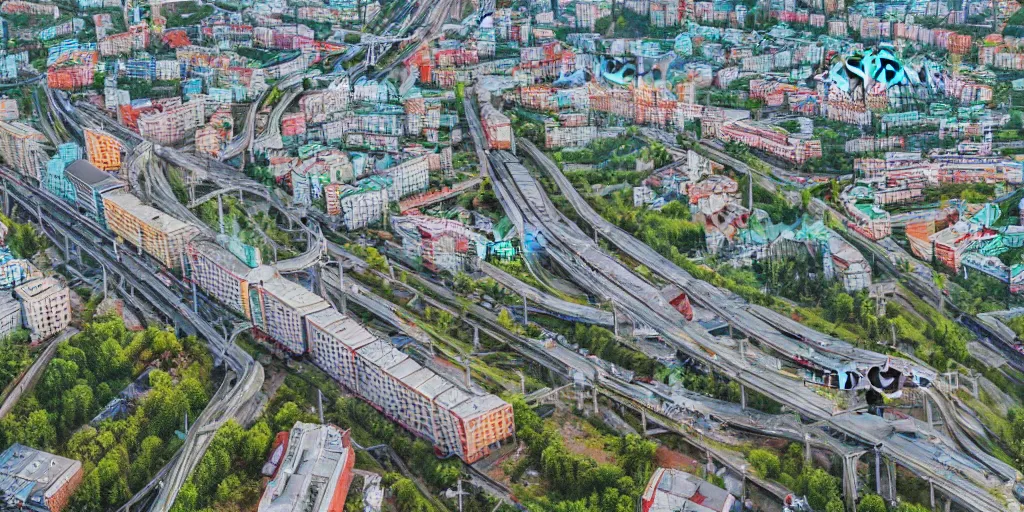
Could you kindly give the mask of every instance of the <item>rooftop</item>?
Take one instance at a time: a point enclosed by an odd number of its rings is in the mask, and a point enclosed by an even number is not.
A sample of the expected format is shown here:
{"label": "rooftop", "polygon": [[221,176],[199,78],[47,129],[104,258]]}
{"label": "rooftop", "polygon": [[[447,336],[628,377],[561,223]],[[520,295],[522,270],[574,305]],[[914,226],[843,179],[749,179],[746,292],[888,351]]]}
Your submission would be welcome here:
{"label": "rooftop", "polygon": [[[278,512],[340,510],[347,494],[347,489],[339,489],[338,484],[343,479],[346,467],[354,456],[347,432],[332,425],[321,425],[298,422],[293,427],[289,436],[286,455],[274,479],[269,482],[258,506],[258,512]],[[336,502],[340,497],[341,503]]]}
{"label": "rooftop", "polygon": [[0,455],[0,496],[7,502],[19,502],[41,506],[45,506],[45,500],[51,497],[73,478],[75,474],[82,469],[79,461],[58,456],[15,443]]}
{"label": "rooftop", "polygon": [[117,190],[102,194],[104,200],[108,200],[149,226],[164,233],[171,233],[194,227],[190,224],[177,219],[141,202],[137,197],[123,190]]}

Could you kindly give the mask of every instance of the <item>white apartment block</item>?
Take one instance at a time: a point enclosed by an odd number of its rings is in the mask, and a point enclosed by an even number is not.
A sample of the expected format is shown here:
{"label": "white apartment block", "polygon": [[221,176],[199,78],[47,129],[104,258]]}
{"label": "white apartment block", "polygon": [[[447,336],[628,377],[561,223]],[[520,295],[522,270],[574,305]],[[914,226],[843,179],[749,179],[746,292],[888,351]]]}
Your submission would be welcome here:
{"label": "white apartment block", "polygon": [[[348,230],[360,229],[382,218],[384,210],[388,205],[388,193],[387,189],[371,190],[356,190],[355,187],[346,186],[340,196],[338,201],[343,217],[343,223]],[[349,188],[349,194],[344,191]]]}
{"label": "white apartment block", "polygon": [[69,325],[71,318],[70,290],[60,281],[52,277],[47,277],[40,279],[34,280],[15,288],[14,293],[21,300],[24,325],[31,330],[33,340],[39,340],[46,339],[62,331]]}
{"label": "white apartment block", "polygon": [[428,156],[423,156],[413,158],[385,170],[384,174],[393,179],[388,191],[389,201],[397,201],[401,198],[414,193],[427,190],[429,183],[429,167]]}
{"label": "white apartment block", "polygon": [[301,355],[307,351],[304,318],[308,315],[331,307],[323,298],[284,278],[276,277],[258,283],[250,282],[250,305],[253,323],[261,330],[293,354]]}
{"label": "white apartment block", "polygon": [[249,289],[251,283],[266,282],[279,276],[273,267],[264,265],[254,268],[247,266],[232,253],[211,241],[204,240],[189,243],[186,250],[190,267],[189,277],[203,290],[220,303],[242,314],[247,318],[251,318]]}

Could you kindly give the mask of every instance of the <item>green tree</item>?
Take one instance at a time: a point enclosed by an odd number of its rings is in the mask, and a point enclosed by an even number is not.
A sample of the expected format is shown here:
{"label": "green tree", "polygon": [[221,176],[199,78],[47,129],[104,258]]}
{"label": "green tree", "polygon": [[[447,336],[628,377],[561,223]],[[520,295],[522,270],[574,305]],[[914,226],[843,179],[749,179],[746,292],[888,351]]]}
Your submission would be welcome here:
{"label": "green tree", "polygon": [[807,497],[809,505],[816,510],[825,510],[829,503],[833,501],[839,501],[842,507],[839,489],[838,479],[821,469],[815,469],[810,472],[807,479],[808,485]]}
{"label": "green tree", "polygon": [[835,322],[844,322],[849,319],[854,307],[854,300],[850,295],[844,292],[840,292],[833,297],[828,307],[828,313],[830,318]]}
{"label": "green tree", "polygon": [[274,423],[278,431],[290,430],[299,419],[302,414],[297,404],[293,402],[286,402],[274,416]]}
{"label": "green tree", "polygon": [[887,507],[884,499],[880,496],[873,494],[868,494],[863,497],[857,507],[858,511],[863,512],[887,512]]}
{"label": "green tree", "polygon": [[826,504],[825,508],[825,512],[845,512],[845,507],[840,499],[833,499]]}
{"label": "green tree", "polygon": [[48,364],[38,385],[37,396],[42,400],[44,404],[54,404],[58,402],[66,391],[70,390],[75,384],[79,374],[79,368],[77,364],[73,362],[59,358],[55,358]]}
{"label": "green tree", "polygon": [[781,463],[777,455],[769,451],[761,449],[755,449],[750,451],[748,456],[748,460],[754,467],[761,478],[766,478],[773,479],[778,478],[781,471]]}
{"label": "green tree", "polygon": [[52,425],[49,413],[45,410],[40,409],[30,413],[23,433],[25,444],[42,450],[49,451],[55,445],[57,438],[56,428]]}

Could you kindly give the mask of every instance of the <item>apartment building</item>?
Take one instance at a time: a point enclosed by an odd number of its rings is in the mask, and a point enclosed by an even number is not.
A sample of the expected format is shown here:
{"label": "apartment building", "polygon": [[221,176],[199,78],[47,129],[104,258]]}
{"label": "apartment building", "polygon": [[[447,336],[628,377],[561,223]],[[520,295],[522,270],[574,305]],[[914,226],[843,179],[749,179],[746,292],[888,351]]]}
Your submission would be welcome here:
{"label": "apartment building", "polygon": [[221,147],[222,139],[220,135],[220,131],[215,127],[211,125],[207,125],[196,130],[194,138],[195,140],[195,150],[197,154],[201,154],[216,158],[218,157],[221,151]]}
{"label": "apartment building", "polygon": [[13,293],[21,301],[23,325],[31,331],[32,340],[43,340],[62,332],[70,324],[71,314],[70,289],[62,282],[53,277],[46,277],[32,280],[15,288]]}
{"label": "apartment building", "polygon": [[45,452],[15,443],[0,454],[0,498],[4,503],[16,508],[38,512],[61,512],[65,510],[72,495],[80,484],[83,477],[83,471],[81,462]]}
{"label": "apartment building", "polygon": [[0,292],[0,339],[6,337],[22,327],[21,317],[21,304],[13,295],[10,291]]}
{"label": "apartment building", "polygon": [[162,111],[141,114],[137,121],[139,133],[148,140],[164,145],[172,145],[181,141],[192,131],[205,123],[205,102],[197,98],[183,103],[164,105]]}
{"label": "apartment building", "polygon": [[242,313],[247,318],[251,318],[249,283],[265,282],[279,277],[273,267],[263,265],[252,268],[242,261],[231,252],[211,240],[194,240],[186,245],[186,253],[188,265],[187,276],[214,299],[235,311]]}
{"label": "apartment building", "polygon": [[120,169],[121,165],[121,146],[119,141],[115,138],[106,133],[89,129],[85,129],[85,149],[90,163],[99,169],[106,171],[114,171]]}
{"label": "apartment building", "polygon": [[51,17],[55,20],[60,17],[60,12],[57,5],[49,3],[36,3],[20,0],[5,0],[0,6],[0,13],[7,14],[27,14]]}
{"label": "apartment building", "polygon": [[[356,230],[365,227],[382,218],[385,210],[389,203],[389,193],[390,183],[388,178],[381,176],[372,176],[357,182],[353,185],[345,185],[337,188],[337,197],[338,213],[332,213],[329,209],[328,213],[334,215],[341,213],[343,222],[347,230]],[[332,202],[333,198],[327,201]]]}
{"label": "apartment building", "polygon": [[101,224],[105,222],[103,195],[112,191],[122,188],[126,185],[108,173],[97,168],[87,160],[80,159],[71,163],[63,170],[68,182],[75,188],[75,204],[79,209],[84,211],[92,218]]}
{"label": "apartment building", "polygon": [[576,19],[575,17],[576,28],[580,29],[584,29],[588,31],[593,31],[596,21],[602,17],[610,14],[610,9],[602,5],[599,0],[586,0],[577,2],[575,7]]}
{"label": "apartment building", "polygon": [[343,511],[345,503],[353,476],[353,469],[356,457],[348,430],[342,430],[333,425],[322,425],[297,422],[292,428],[283,447],[285,455],[275,472],[273,479],[269,481],[257,506],[257,512]]}
{"label": "apartment building", "polygon": [[107,36],[107,37],[100,39],[97,45],[101,55],[105,57],[129,54],[137,50],[145,50],[149,43],[150,33],[148,25],[143,23],[128,27],[128,31],[121,33]]}
{"label": "apartment building", "polygon": [[99,52],[94,50],[80,49],[59,53],[54,61],[48,65],[47,76],[47,83],[50,88],[65,90],[76,90],[88,87],[93,84],[94,74],[100,64],[100,57]]}
{"label": "apartment building", "polygon": [[753,148],[759,149],[788,161],[799,164],[811,159],[821,157],[822,153],[820,141],[815,139],[802,139],[791,136],[783,131],[779,131],[756,121],[742,120],[724,124],[721,128],[719,136],[724,140],[741,142]]}
{"label": "apartment building", "polygon": [[256,327],[291,353],[297,355],[305,354],[308,349],[306,341],[305,316],[329,308],[327,301],[303,287],[284,278],[275,277],[261,282],[250,282],[249,287],[251,319]]}
{"label": "apartment building", "polygon": [[199,229],[195,226],[177,219],[141,202],[137,197],[123,190],[116,190],[102,195],[105,218],[108,228],[125,241],[134,245],[139,251],[147,253],[168,268],[179,268],[186,243],[199,233]]}
{"label": "apartment building", "polygon": [[306,123],[313,124],[322,123],[329,120],[334,114],[343,112],[348,107],[351,100],[351,94],[349,88],[349,82],[347,76],[336,80],[329,85],[327,89],[308,92],[299,98],[299,108],[304,115]]}
{"label": "apartment building", "polygon": [[545,144],[545,148],[550,149],[569,147],[581,147],[586,145],[597,137],[597,127],[592,125],[566,126],[552,120],[546,120],[544,124]]}
{"label": "apartment building", "polygon": [[501,149],[508,150],[512,148],[512,140],[513,136],[511,124],[509,118],[486,102],[481,108],[480,112],[481,122],[488,144],[491,149]]}
{"label": "apartment building", "polygon": [[410,259],[419,261],[425,269],[435,273],[447,271],[454,275],[458,272],[471,271],[478,254],[477,247],[482,241],[480,236],[462,222],[447,219],[418,215],[392,217],[391,221],[392,231],[400,237],[404,254]]}
{"label": "apartment building", "polygon": [[307,328],[314,362],[359,396],[410,431],[432,442],[442,454],[458,456],[471,463],[487,455],[493,445],[513,435],[514,425],[511,406],[494,395],[475,395],[465,392],[432,371],[423,367],[385,341],[377,340],[359,324],[331,308],[308,317]]}
{"label": "apartment building", "polygon": [[46,143],[46,138],[42,133],[27,125],[17,121],[10,122],[0,121],[0,158],[8,165],[24,175],[39,178],[43,164],[47,159],[46,153],[41,146]]}
{"label": "apartment building", "polygon": [[405,161],[384,170],[383,174],[390,178],[391,183],[388,189],[389,201],[396,201],[405,196],[426,190],[429,185],[429,163],[427,155],[423,155]]}

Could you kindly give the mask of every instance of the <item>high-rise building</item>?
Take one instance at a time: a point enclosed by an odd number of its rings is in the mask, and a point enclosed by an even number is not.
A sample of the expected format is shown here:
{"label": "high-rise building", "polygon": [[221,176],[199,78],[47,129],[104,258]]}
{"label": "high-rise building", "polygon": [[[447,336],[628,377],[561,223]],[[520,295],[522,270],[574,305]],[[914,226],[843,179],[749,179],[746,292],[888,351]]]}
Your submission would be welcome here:
{"label": "high-rise building", "polygon": [[86,153],[90,162],[96,167],[104,171],[112,171],[120,169],[121,165],[121,146],[117,139],[103,132],[86,129],[84,130],[85,138]]}
{"label": "high-rise building", "polygon": [[70,290],[66,285],[52,276],[30,281],[15,288],[14,293],[21,302],[24,326],[32,331],[32,339],[39,340],[46,339],[64,330],[69,325],[71,318]]}

